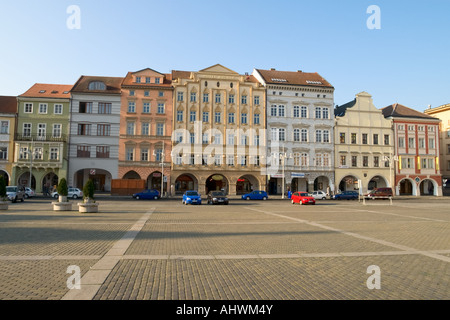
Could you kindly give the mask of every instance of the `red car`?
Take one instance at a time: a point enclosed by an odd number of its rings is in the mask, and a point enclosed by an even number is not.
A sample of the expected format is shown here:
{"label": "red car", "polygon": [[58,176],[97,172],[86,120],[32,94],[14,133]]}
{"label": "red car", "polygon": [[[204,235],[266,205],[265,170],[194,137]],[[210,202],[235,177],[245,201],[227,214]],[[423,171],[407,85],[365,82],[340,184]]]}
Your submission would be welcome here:
{"label": "red car", "polygon": [[292,204],[298,203],[301,205],[308,204],[315,205],[315,200],[309,193],[305,192],[294,192],[291,197],[292,201]]}

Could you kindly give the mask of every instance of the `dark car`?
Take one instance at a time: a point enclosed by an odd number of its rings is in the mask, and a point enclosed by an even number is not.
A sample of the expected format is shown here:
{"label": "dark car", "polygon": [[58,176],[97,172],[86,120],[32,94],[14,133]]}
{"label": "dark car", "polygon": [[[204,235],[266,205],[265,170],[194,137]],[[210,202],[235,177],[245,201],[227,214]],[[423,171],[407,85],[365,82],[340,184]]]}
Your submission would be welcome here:
{"label": "dark car", "polygon": [[386,187],[382,187],[384,188],[376,188],[372,190],[368,193],[363,196],[367,199],[374,199],[372,200],[379,199],[388,199],[392,197],[393,197],[393,193],[392,188]]}
{"label": "dark car", "polygon": [[266,200],[268,199],[268,195],[266,191],[256,190],[257,191],[253,191],[247,194],[242,195],[242,199],[247,200]]}
{"label": "dark car", "polygon": [[356,191],[342,191],[344,192],[334,195],[333,199],[338,200],[351,200],[358,199],[359,197],[359,193]]}
{"label": "dark car", "polygon": [[212,191],[208,193],[207,198],[207,204],[222,204],[227,205],[229,204],[229,200],[223,191]]}
{"label": "dark car", "polygon": [[152,189],[146,189],[148,190],[144,190],[138,193],[133,194],[132,197],[138,200],[141,199],[153,199],[155,200],[160,199],[160,193],[158,190]]}

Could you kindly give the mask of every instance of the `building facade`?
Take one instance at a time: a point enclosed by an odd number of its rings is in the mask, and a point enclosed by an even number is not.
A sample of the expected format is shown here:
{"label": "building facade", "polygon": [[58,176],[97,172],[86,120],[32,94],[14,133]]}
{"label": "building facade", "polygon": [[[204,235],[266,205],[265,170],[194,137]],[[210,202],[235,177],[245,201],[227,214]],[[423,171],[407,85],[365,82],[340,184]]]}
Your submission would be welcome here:
{"label": "building facade", "polygon": [[334,100],[334,87],[317,73],[312,73],[285,71],[255,69],[252,74],[266,87],[267,146],[267,153],[270,157],[268,172],[268,190],[270,194],[280,194],[285,195],[287,191],[308,191],[321,190],[329,193],[334,191],[334,158],[333,135],[334,118],[333,114]]}
{"label": "building facade", "polygon": [[450,196],[450,104],[446,104],[435,108],[430,108],[425,110],[424,113],[437,118],[441,120],[440,127],[440,167],[441,172],[443,180],[443,195]]}
{"label": "building facade", "polygon": [[69,127],[69,113],[71,85],[48,84],[35,84],[23,94],[18,97],[18,115],[15,139],[15,150],[13,166],[13,181],[15,185],[32,187],[38,193],[51,191],[61,178],[67,178],[68,160],[67,154]]}
{"label": "building facade", "polygon": [[413,195],[415,196],[426,195],[442,196],[442,176],[440,172],[440,150],[439,143],[440,119],[431,116],[417,111],[396,103],[382,109],[384,116],[393,122],[395,145],[395,153],[397,157],[395,169],[395,195]]}
{"label": "building facade", "polygon": [[82,188],[89,179],[93,180],[96,191],[111,191],[111,179],[117,179],[118,173],[119,138],[122,77],[81,76],[71,90],[70,129],[69,166],[68,183],[75,187]]}
{"label": "building facade", "polygon": [[336,190],[341,191],[356,190],[363,194],[374,188],[394,186],[394,173],[391,159],[394,159],[394,144],[391,120],[385,118],[382,111],[374,106],[372,96],[365,92],[360,92],[353,101],[335,108],[334,112],[335,118],[335,168]]}
{"label": "building facade", "polygon": [[17,117],[17,97],[13,96],[0,96],[0,176],[2,174],[8,186],[11,182],[12,172],[12,166],[14,159],[14,139]]}
{"label": "building facade", "polygon": [[156,189],[166,194],[170,193],[171,152],[172,148],[171,138],[172,134],[173,112],[173,89],[171,83],[171,74],[164,74],[148,68],[135,72],[129,72],[122,83],[122,93],[120,119],[121,123],[119,145],[119,179],[141,179],[146,180],[146,188],[151,189]]}
{"label": "building facade", "polygon": [[252,190],[266,190],[266,175],[261,173],[265,170],[266,155],[265,150],[265,89],[252,75],[242,75],[218,64],[196,72],[180,71],[172,71],[172,82],[174,89],[174,121],[172,139],[172,173],[171,186],[172,194],[182,194],[185,190],[196,189],[203,195],[213,190],[223,190],[230,195],[243,194]]}

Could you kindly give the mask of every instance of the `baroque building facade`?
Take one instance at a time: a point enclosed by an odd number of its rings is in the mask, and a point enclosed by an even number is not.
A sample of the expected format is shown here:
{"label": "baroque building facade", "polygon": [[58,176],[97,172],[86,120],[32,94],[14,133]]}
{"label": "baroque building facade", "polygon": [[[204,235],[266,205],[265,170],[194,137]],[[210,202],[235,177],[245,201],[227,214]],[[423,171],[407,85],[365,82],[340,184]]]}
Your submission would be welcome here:
{"label": "baroque building facade", "polygon": [[0,96],[0,175],[4,177],[6,184],[14,183],[12,179],[12,165],[14,161],[14,144],[15,136],[14,138],[17,118],[17,97],[13,96]]}

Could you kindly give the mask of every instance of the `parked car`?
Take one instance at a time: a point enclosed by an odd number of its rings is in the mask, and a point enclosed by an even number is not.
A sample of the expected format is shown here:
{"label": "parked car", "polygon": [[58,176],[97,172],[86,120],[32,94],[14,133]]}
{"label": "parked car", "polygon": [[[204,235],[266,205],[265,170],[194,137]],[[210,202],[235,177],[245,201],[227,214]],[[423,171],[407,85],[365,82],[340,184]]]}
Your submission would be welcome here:
{"label": "parked car", "polygon": [[392,197],[393,197],[393,193],[392,188],[388,188],[382,187],[384,188],[376,188],[372,190],[368,193],[363,196],[367,199],[374,199],[372,200],[379,199],[388,199]]}
{"label": "parked car", "polygon": [[183,194],[182,203],[183,204],[187,205],[190,204],[197,204],[201,205],[201,196],[197,191],[193,190],[188,190]]}
{"label": "parked car", "polygon": [[35,191],[32,189],[28,187],[25,187],[25,193],[24,197],[27,199],[28,198],[34,197],[35,195]]}
{"label": "parked car", "polygon": [[315,200],[323,200],[327,199],[327,195],[324,191],[318,190],[320,191],[314,191],[312,192],[312,196],[313,196]]}
{"label": "parked car", "polygon": [[229,200],[223,191],[210,191],[207,196],[207,203],[210,204],[222,204],[227,205],[229,204]]}
{"label": "parked car", "polygon": [[256,190],[257,191],[253,191],[247,194],[242,195],[242,199],[247,200],[266,200],[268,199],[268,195],[266,191]]}
{"label": "parked car", "polygon": [[16,202],[19,200],[22,202],[24,201],[25,195],[25,189],[24,187],[12,186],[7,186],[6,189],[7,196],[8,200],[9,200],[15,203]]}
{"label": "parked car", "polygon": [[132,197],[138,200],[141,199],[152,199],[156,200],[161,198],[160,192],[158,190],[154,189],[148,189],[134,194],[133,193]]}
{"label": "parked car", "polygon": [[[81,198],[83,197],[83,193],[80,189],[71,187],[68,188],[68,193],[67,197],[69,198],[78,199],[76,198]],[[59,195],[57,191],[51,193],[51,197],[58,199]]]}
{"label": "parked car", "polygon": [[359,193],[356,191],[343,191],[343,192],[336,194],[333,197],[333,199],[338,200],[351,200],[358,199],[359,197]]}
{"label": "parked car", "polygon": [[301,205],[309,204],[314,205],[315,205],[315,200],[313,196],[307,192],[294,192],[291,197],[291,200],[292,204],[298,203]]}

